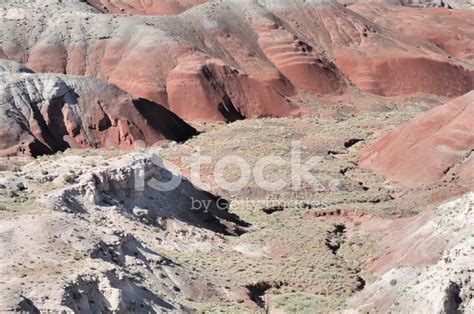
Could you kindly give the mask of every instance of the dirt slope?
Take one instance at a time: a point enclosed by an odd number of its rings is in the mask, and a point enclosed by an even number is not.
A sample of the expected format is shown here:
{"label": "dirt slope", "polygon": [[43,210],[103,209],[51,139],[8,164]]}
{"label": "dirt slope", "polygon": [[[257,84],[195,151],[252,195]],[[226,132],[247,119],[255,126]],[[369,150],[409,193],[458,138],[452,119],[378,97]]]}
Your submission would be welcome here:
{"label": "dirt slope", "polygon": [[[360,14],[379,25],[396,31],[412,37],[422,39],[435,45],[457,59],[472,62],[474,58],[474,10],[457,10],[404,8],[382,5],[374,5],[358,4],[350,7],[350,9]],[[426,23],[426,21],[433,21],[433,23]]]}
{"label": "dirt slope", "polygon": [[449,180],[458,180],[470,187],[474,187],[474,164],[473,160],[474,142],[474,125],[472,120],[474,116],[474,91],[423,114],[398,128],[370,147],[364,153],[360,162],[362,166],[369,167],[378,173],[412,187],[432,184],[442,179]]}
{"label": "dirt slope", "polygon": [[[348,301],[348,305],[354,310],[381,313],[389,312],[398,313],[471,313],[474,309],[472,294],[474,287],[474,279],[473,275],[474,267],[474,238],[470,231],[473,221],[473,211],[474,193],[467,193],[461,197],[445,203],[435,208],[430,218],[425,220],[422,224],[415,223],[417,228],[406,234],[402,233],[394,238],[394,243],[387,249],[388,253],[381,253],[379,263],[382,267],[391,266],[383,275],[374,282],[367,286],[365,290]],[[421,254],[431,254],[435,261],[427,262],[417,262]],[[395,255],[398,259],[389,259]]]}

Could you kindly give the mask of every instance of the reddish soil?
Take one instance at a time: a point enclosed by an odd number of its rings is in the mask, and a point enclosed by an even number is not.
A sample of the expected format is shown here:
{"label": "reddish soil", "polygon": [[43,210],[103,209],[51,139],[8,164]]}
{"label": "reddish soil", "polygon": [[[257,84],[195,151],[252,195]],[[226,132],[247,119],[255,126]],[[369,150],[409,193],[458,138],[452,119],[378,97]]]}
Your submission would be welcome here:
{"label": "reddish soil", "polygon": [[398,128],[365,150],[360,161],[361,166],[372,168],[376,172],[411,187],[434,184],[446,176],[445,180],[457,180],[468,186],[474,186],[474,164],[473,160],[474,142],[474,125],[472,119],[474,115],[474,92],[470,92],[464,96],[451,101],[444,105],[433,109]]}

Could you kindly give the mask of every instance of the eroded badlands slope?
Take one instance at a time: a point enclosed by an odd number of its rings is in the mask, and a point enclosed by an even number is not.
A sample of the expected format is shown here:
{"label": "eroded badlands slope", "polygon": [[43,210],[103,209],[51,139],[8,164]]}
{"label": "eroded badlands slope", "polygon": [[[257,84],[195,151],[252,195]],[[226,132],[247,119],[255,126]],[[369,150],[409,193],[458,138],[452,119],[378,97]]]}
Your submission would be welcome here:
{"label": "eroded badlands slope", "polygon": [[[424,9],[401,8],[397,6],[357,4],[349,8],[381,26],[394,30],[405,35],[425,40],[435,45],[457,59],[472,62],[474,59],[474,21],[472,11],[466,10]],[[426,23],[426,21],[433,21],[433,23]]]}
{"label": "eroded badlands slope", "polygon": [[[2,35],[0,56],[26,64],[36,72],[54,72],[95,77],[110,82],[135,95],[162,104],[186,120],[221,120],[230,121],[245,117],[280,116],[299,115],[302,111],[291,97],[303,92],[336,100],[351,92],[353,85],[366,92],[391,96],[403,96],[429,94],[451,97],[463,95],[473,87],[473,66],[458,59],[470,54],[468,45],[453,56],[424,38],[407,36],[392,29],[382,27],[333,1],[272,1],[262,6],[256,0],[228,1],[198,5],[177,16],[157,17],[103,14],[85,3],[71,1],[66,4],[52,1],[48,8],[31,2],[2,6],[1,28],[6,30]],[[460,25],[474,13],[451,10],[450,19]],[[471,34],[465,33],[466,40],[472,40]]]}
{"label": "eroded badlands slope", "polygon": [[207,2],[209,0],[121,0],[117,1],[103,0],[89,0],[85,1],[99,10],[104,12],[117,14],[122,13],[126,13],[150,15],[176,15],[196,5]]}
{"label": "eroded badlands slope", "polygon": [[448,180],[457,180],[469,187],[474,187],[474,125],[473,121],[474,113],[474,91],[423,114],[400,127],[367,149],[361,160],[361,165],[369,167],[393,180],[399,181],[411,186],[427,185],[432,184],[442,179]]}
{"label": "eroded badlands slope", "polygon": [[105,147],[133,147],[135,142],[140,141],[147,145],[151,145],[160,140],[167,139],[183,141],[196,134],[196,130],[164,107],[140,98],[136,98],[114,86],[95,79],[62,75],[23,73],[29,70],[14,63],[3,63],[2,69],[14,72],[0,72],[0,156],[28,155],[35,156],[63,151],[68,148]]}
{"label": "eroded badlands slope", "polygon": [[[184,312],[187,308],[183,302],[212,302],[227,299],[225,290],[202,278],[200,273],[176,263],[157,252],[157,248],[193,250],[223,243],[222,234],[236,234],[243,224],[237,217],[226,212],[222,205],[217,209],[215,196],[194,188],[189,181],[184,180],[178,189],[171,192],[158,192],[145,184],[142,189],[136,187],[141,177],[144,183],[153,178],[161,181],[169,174],[156,166],[148,156],[138,154],[113,160],[114,166],[108,166],[103,158],[96,156],[67,156],[59,162],[42,161],[39,168],[32,163],[30,176],[42,179],[25,181],[3,168],[0,180],[0,198],[4,204],[6,199],[5,191],[23,182],[24,187],[21,191],[17,190],[17,202],[11,202],[6,210],[2,204],[0,227],[0,249],[2,262],[0,268],[0,312],[12,311],[29,312],[42,311],[107,312],[111,311],[128,312]],[[190,210],[192,198],[210,202],[209,211]],[[69,184],[64,185],[63,174],[70,177]],[[19,217],[15,213],[15,207],[22,213]],[[143,177],[137,176],[139,170]]]}
{"label": "eroded badlands slope", "polygon": [[[112,0],[87,0],[86,2],[100,10],[105,12],[116,13],[127,13],[153,15],[173,15],[184,11],[196,5],[207,2],[211,2],[212,0],[132,0],[124,0],[120,1]],[[459,0],[455,1],[447,0],[337,0],[337,2],[345,5],[357,3],[372,3],[398,5],[416,7],[431,7],[454,8],[471,8],[472,6],[469,0]],[[260,2],[263,4],[266,2],[262,1]]]}
{"label": "eroded badlands slope", "polygon": [[[423,312],[430,313],[470,313],[474,311],[474,302],[472,296],[472,292],[474,288],[474,238],[470,232],[474,217],[474,194],[470,192],[461,197],[445,203],[434,209],[432,213],[422,215],[417,219],[395,228],[391,232],[392,226],[388,225],[388,233],[398,232],[398,237],[389,246],[388,253],[381,253],[377,259],[376,263],[385,268],[383,276],[373,283],[367,286],[363,292],[348,301],[349,306],[359,311],[366,311],[380,313],[390,312],[399,313]],[[442,251],[432,262],[420,261],[420,257],[433,251]],[[417,228],[407,233],[410,223]]]}

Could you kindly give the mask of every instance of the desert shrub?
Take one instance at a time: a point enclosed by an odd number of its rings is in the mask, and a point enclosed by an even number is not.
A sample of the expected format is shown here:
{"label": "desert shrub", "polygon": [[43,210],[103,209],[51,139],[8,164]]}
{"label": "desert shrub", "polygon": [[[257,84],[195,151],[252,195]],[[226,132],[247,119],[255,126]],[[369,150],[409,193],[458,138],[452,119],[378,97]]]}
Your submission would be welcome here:
{"label": "desert shrub", "polygon": [[65,174],[63,177],[64,182],[68,183],[72,183],[74,181],[74,177],[73,176],[69,174]]}
{"label": "desert shrub", "polygon": [[80,252],[75,252],[73,258],[74,260],[79,261],[84,259],[84,255]]}

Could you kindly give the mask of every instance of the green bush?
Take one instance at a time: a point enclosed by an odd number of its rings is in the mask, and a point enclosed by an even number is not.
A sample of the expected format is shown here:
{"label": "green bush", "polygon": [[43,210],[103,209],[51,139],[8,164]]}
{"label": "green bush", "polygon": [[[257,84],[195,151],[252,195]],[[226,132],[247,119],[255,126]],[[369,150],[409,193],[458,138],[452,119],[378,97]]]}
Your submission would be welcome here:
{"label": "green bush", "polygon": [[66,174],[63,176],[64,182],[68,183],[72,183],[74,181],[74,177],[73,176],[69,174]]}

